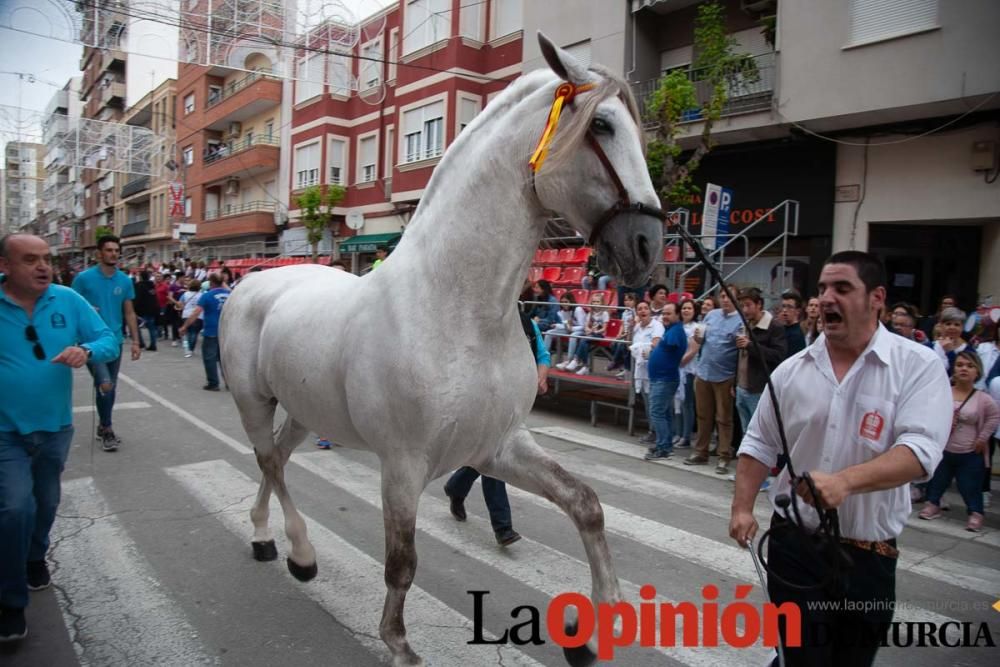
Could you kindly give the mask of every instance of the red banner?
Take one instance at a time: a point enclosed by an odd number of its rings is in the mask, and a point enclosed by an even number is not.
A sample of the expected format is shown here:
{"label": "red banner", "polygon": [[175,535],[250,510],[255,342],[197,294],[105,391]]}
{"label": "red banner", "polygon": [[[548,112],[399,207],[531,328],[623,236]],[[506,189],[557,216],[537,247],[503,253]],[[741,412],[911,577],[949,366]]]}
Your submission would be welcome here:
{"label": "red banner", "polygon": [[169,216],[172,217],[185,217],[184,193],[184,185],[179,182],[174,182],[169,185],[170,198],[171,202]]}

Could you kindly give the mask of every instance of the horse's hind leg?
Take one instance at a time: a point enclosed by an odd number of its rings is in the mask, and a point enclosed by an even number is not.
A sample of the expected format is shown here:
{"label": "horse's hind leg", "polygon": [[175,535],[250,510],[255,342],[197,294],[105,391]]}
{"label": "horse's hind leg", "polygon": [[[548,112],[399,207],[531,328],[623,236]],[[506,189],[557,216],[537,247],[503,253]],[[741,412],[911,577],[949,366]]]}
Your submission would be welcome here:
{"label": "horse's hind leg", "polygon": [[420,666],[424,664],[407,642],[403,614],[406,595],[412,583],[417,564],[417,556],[415,546],[415,529],[418,500],[426,484],[424,468],[412,461],[383,461],[381,487],[385,536],[385,580],[387,591],[380,627],[380,636],[392,653],[394,667]]}
{"label": "horse's hind leg", "polygon": [[[535,441],[525,427],[516,431],[504,445],[498,457],[475,467],[482,473],[502,480],[552,501],[571,517],[579,532],[589,561],[592,579],[592,599],[597,603],[615,604],[621,600],[620,586],[614,569],[604,530],[604,514],[596,494],[592,489],[559,466]],[[585,645],[575,649],[563,649],[570,665],[589,665],[597,659],[593,649]],[[575,621],[567,621],[568,634],[575,634]]]}

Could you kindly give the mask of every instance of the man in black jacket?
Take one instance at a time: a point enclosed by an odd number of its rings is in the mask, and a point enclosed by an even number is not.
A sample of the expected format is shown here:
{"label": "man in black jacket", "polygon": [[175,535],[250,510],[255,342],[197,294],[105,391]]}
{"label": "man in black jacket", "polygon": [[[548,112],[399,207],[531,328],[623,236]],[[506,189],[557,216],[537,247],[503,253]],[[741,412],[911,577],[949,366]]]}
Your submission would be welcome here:
{"label": "man in black jacket", "polygon": [[[148,270],[144,270],[140,272],[140,278],[135,287],[135,301],[134,305],[136,314],[149,333],[149,345],[145,349],[149,351],[157,351],[158,321],[160,314],[160,309],[156,294],[155,286]],[[140,330],[140,345],[142,345]]]}
{"label": "man in black jacket", "polygon": [[740,290],[738,301],[742,312],[751,326],[751,334],[759,347],[767,365],[766,369],[751,345],[750,340],[745,331],[736,337],[735,344],[739,352],[736,383],[736,407],[744,433],[745,432],[766,385],[770,373],[785,359],[787,348],[785,330],[782,323],[765,310],[761,291],[755,288]]}

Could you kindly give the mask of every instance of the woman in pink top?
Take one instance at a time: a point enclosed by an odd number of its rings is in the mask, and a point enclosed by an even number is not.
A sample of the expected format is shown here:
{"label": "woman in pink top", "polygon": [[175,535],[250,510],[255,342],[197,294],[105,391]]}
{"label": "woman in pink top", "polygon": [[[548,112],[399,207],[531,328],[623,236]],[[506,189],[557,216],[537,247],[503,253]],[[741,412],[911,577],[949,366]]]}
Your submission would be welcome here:
{"label": "woman in pink top", "polygon": [[952,429],[941,461],[928,486],[927,495],[928,501],[919,514],[920,519],[930,520],[940,517],[940,500],[954,477],[967,508],[968,516],[967,530],[977,532],[983,527],[983,505],[982,486],[988,454],[987,443],[1000,422],[1000,409],[988,393],[976,390],[973,385],[984,375],[979,356],[970,350],[963,350],[956,355],[954,367],[952,392],[954,405],[954,415]]}

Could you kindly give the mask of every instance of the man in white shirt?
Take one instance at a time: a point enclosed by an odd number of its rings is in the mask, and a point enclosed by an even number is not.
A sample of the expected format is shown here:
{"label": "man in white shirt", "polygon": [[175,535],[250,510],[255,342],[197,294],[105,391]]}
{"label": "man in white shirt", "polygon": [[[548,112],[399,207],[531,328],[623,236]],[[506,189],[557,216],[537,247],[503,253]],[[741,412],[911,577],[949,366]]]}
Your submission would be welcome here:
{"label": "man in white shirt", "polygon": [[[781,410],[795,474],[810,473],[818,498],[814,498],[803,479],[790,480],[787,467],[770,490],[773,505],[778,495],[796,493],[804,529],[811,534],[820,522],[814,506],[838,510],[842,549],[853,562],[831,586],[822,586],[834,569],[818,555],[813,539],[788,524],[795,516],[790,509],[772,516],[768,548],[769,592],[774,603],[797,602],[802,618],[802,646],[785,648],[787,666],[824,664],[870,666],[891,619],[895,600],[896,537],[900,534],[911,510],[908,482],[930,479],[939,463],[951,424],[952,406],[950,386],[943,367],[932,350],[889,332],[879,322],[879,313],[885,306],[885,273],[880,261],[865,252],[847,251],[832,255],[823,266],[819,283],[819,297],[824,330],[817,342],[782,363],[771,378]],[[781,450],[777,420],[769,392],[765,391],[740,448],[729,534],[743,547],[754,539],[758,526],[752,514],[755,496]],[[838,610],[809,608],[809,601],[852,601]]]}

